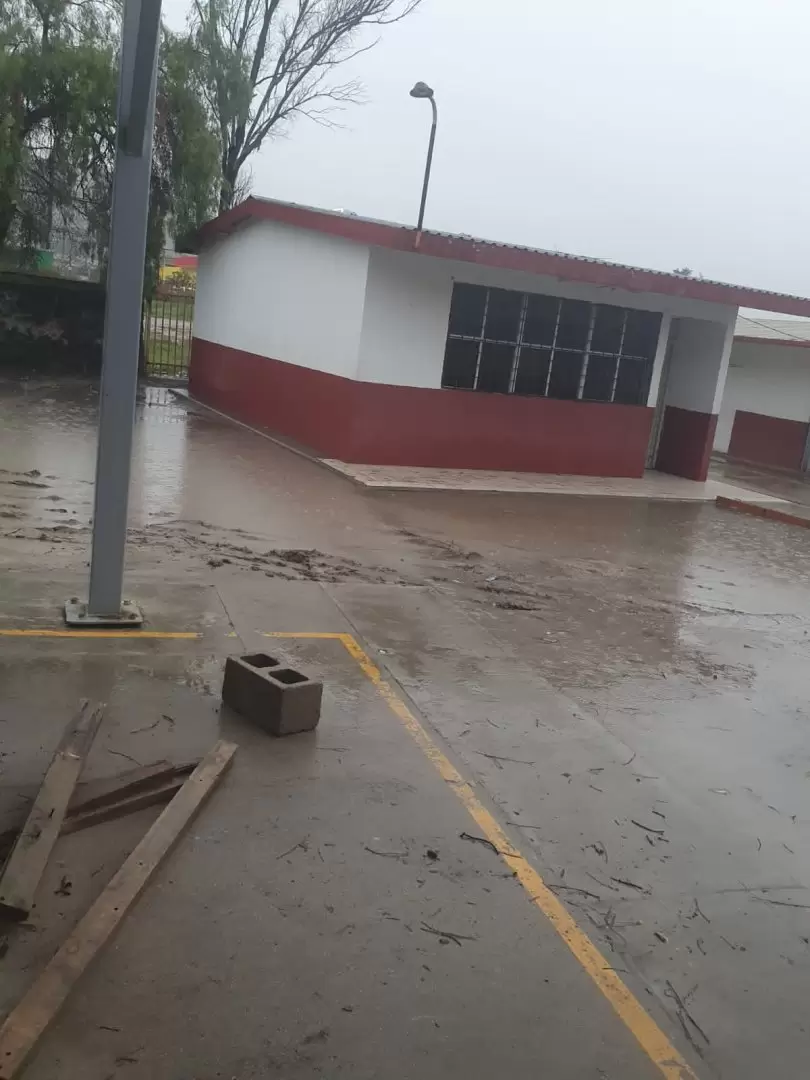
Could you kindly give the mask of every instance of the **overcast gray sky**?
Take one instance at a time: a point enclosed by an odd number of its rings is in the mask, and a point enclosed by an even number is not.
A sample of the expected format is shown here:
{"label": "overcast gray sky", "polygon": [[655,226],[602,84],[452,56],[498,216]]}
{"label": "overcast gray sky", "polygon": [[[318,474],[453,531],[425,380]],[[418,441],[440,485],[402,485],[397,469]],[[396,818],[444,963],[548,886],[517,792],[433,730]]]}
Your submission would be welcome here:
{"label": "overcast gray sky", "polygon": [[[423,0],[419,10],[402,23],[385,29],[378,47],[359,58],[348,72],[364,81],[369,103],[345,111],[341,128],[331,131],[301,118],[283,138],[267,144],[253,162],[253,193],[409,223],[416,218],[430,119],[430,106],[407,95],[418,78],[435,87],[440,120],[425,226],[669,270],[687,265],[707,276],[810,296],[810,262],[808,258],[810,150],[808,142],[810,7],[805,0],[497,0]],[[169,25],[183,25],[186,0],[164,0]]]}

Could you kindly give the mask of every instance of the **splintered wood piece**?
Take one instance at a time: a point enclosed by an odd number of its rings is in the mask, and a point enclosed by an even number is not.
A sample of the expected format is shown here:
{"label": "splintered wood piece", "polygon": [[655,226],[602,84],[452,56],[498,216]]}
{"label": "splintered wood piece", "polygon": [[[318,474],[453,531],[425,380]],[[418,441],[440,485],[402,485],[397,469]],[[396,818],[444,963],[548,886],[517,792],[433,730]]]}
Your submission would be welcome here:
{"label": "splintered wood piece", "polygon": [[104,706],[100,704],[91,709],[84,699],[77,714],[69,724],[51,761],[25,823],[17,838],[0,876],[0,913],[15,919],[25,919],[33,906],[35,893],[52,850],[58,838],[70,800],[102,718]]}
{"label": "splintered wood piece", "polygon": [[19,1003],[10,1013],[0,1029],[0,1080],[14,1080],[41,1036],[56,1016],[79,978],[110,938],[157,869],[228,767],[237,748],[235,744],[219,741],[183,785],[72,932]]}

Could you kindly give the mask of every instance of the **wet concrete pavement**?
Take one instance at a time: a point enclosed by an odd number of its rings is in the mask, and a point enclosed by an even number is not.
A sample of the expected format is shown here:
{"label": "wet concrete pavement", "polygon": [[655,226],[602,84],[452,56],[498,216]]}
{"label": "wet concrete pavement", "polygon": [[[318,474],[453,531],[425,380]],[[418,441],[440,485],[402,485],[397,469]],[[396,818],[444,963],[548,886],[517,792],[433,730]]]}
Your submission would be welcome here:
{"label": "wet concrete pavement", "polygon": [[[140,406],[128,579],[155,626],[203,629],[195,644],[3,641],[5,792],[34,783],[57,703],[113,682],[110,726],[92,767],[110,769],[109,745],[140,760],[204,752],[220,724],[216,696],[223,655],[258,645],[261,631],[351,631],[387,670],[507,829],[702,1076],[792,1078],[803,1073],[808,1051],[805,994],[810,963],[810,754],[805,683],[810,607],[807,532],[694,505],[547,497],[370,493],[244,429],[193,411],[160,390]],[[131,1076],[375,1075],[659,1076],[550,929],[484,847],[458,841],[464,815],[332,641],[285,641],[279,645],[327,677],[330,701],[318,740],[269,744],[240,729],[247,751],[208,810],[48,1040],[30,1075],[106,1078],[118,1056]],[[93,397],[86,387],[8,386],[0,401],[0,555],[5,566],[2,619],[7,626],[53,625],[53,608],[85,579],[94,454]],[[10,1000],[65,930],[60,923],[20,948]],[[476,944],[436,946],[419,927],[428,914],[469,928]],[[138,821],[92,831],[114,870]],[[90,1045],[71,1034],[72,1025],[113,1011]],[[176,720],[137,735],[140,714],[165,712]],[[85,833],[69,839],[68,865],[94,848]],[[76,889],[78,913],[106,876],[101,872]],[[200,1003],[191,1019],[176,1001],[190,993]],[[437,985],[429,948],[449,964]],[[225,1024],[217,1050],[208,1030],[215,1016]],[[440,851],[439,875],[424,863],[427,848]],[[329,866],[328,842],[339,845],[343,864]],[[426,906],[419,877],[440,889]],[[307,848],[275,861],[304,836]],[[377,846],[403,856],[374,856],[363,849]],[[38,721],[19,725],[34,705]]]}

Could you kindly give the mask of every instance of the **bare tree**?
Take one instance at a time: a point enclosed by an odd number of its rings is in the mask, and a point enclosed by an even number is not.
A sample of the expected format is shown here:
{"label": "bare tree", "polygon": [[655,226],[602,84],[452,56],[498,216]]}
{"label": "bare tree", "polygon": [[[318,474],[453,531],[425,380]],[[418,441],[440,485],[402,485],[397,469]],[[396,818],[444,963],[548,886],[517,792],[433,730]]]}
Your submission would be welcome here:
{"label": "bare tree", "polygon": [[268,137],[279,134],[294,117],[304,115],[320,123],[331,123],[335,110],[362,100],[362,86],[356,78],[341,83],[334,70],[374,46],[378,38],[368,41],[360,32],[369,27],[382,27],[401,20],[416,8],[421,0],[194,0],[191,31],[199,59],[199,76],[221,140],[221,169],[220,212],[229,208],[246,193],[245,164]]}

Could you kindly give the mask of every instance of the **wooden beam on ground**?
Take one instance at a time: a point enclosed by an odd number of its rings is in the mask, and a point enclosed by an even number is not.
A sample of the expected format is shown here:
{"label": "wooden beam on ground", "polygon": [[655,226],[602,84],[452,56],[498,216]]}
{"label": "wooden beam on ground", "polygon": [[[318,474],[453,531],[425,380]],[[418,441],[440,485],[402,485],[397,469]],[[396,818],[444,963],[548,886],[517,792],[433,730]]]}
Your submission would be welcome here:
{"label": "wooden beam on ground", "polygon": [[[135,812],[140,809],[168,801],[179,789],[186,778],[200,762],[196,761],[175,766],[165,761],[134,769],[118,776],[78,786],[70,803],[63,822],[60,835],[64,835]],[[0,832],[0,860],[10,853],[22,825]]]}
{"label": "wooden beam on ground", "polygon": [[25,919],[33,906],[35,892],[60,832],[67,809],[103,715],[103,704],[91,709],[87,701],[83,700],[76,716],[67,727],[48,768],[39,791],[0,876],[0,913],[10,918]]}
{"label": "wooden beam on ground", "polygon": [[75,812],[65,820],[62,830],[63,835],[126,816],[142,809],[168,802],[182,787],[185,777],[178,776],[155,786],[148,787],[115,801],[89,809]]}
{"label": "wooden beam on ground", "polygon": [[10,1013],[0,1029],[0,1080],[14,1080],[41,1036],[56,1016],[77,981],[114,932],[157,869],[228,767],[237,748],[235,744],[220,741],[209,752],[161,814],[69,936],[20,1002]]}

